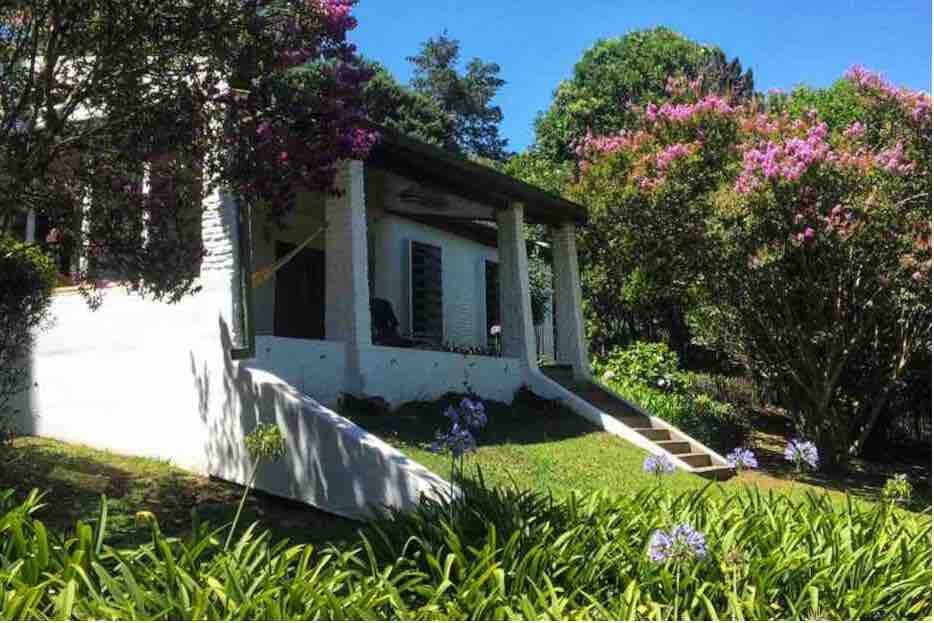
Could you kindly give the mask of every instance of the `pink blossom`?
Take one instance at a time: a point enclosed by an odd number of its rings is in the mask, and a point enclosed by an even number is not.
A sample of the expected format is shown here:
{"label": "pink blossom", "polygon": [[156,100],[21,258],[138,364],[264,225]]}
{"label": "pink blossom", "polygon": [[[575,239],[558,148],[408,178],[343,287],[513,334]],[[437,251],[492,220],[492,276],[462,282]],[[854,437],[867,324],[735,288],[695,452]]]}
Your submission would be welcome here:
{"label": "pink blossom", "polygon": [[855,121],[843,132],[844,136],[851,138],[858,138],[864,135],[866,129],[864,125],[859,121]]}
{"label": "pink blossom", "polygon": [[660,153],[656,157],[656,166],[659,171],[666,171],[673,160],[685,157],[693,153],[697,150],[697,145],[693,143],[675,143],[667,147]]}
{"label": "pink blossom", "polygon": [[860,90],[866,93],[872,93],[896,103],[906,112],[907,112],[915,123],[929,122],[931,117],[931,96],[923,92],[897,87],[889,82],[882,74],[875,73],[860,65],[855,65],[846,73],[846,78],[855,83]]}
{"label": "pink blossom", "polygon": [[875,163],[884,170],[890,173],[902,174],[906,174],[912,171],[914,167],[913,163],[907,161],[904,155],[904,144],[900,141],[893,147],[880,151],[875,158]]}

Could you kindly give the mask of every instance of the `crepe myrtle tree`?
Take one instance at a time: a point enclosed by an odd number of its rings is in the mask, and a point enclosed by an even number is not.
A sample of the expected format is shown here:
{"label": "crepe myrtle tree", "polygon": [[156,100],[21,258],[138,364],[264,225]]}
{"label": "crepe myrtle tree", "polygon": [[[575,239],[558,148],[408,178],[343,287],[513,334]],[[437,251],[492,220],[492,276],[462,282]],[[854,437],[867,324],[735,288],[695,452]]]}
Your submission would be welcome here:
{"label": "crepe myrtle tree", "polygon": [[735,160],[739,129],[737,119],[740,109],[723,96],[702,94],[699,81],[682,78],[669,78],[667,100],[660,106],[653,103],[638,108],[628,128],[608,135],[587,134],[577,146],[579,177],[568,193],[590,209],[590,220],[580,233],[582,280],[591,337],[598,351],[638,337],[654,341],[664,337],[655,333],[654,319],[663,318],[662,328],[671,346],[683,355],[689,338],[683,314],[704,284],[711,259],[706,225],[714,208],[710,194],[729,177],[731,164]]}
{"label": "crepe myrtle tree", "polygon": [[745,120],[741,170],[719,216],[726,270],[722,291],[734,306],[750,359],[759,371],[779,383],[799,421],[799,428],[816,442],[829,468],[839,468],[861,449],[916,352],[931,347],[931,221],[931,103],[928,95],[894,87],[877,75],[856,66],[846,77],[856,85],[871,114],[833,135],[815,114],[802,119],[757,117]]}
{"label": "crepe myrtle tree", "polygon": [[[171,0],[14,0],[0,5],[0,232],[12,231],[30,210],[51,225],[48,243],[90,258],[86,265],[71,266],[76,281],[86,283],[115,272],[155,298],[174,301],[192,291],[203,251],[199,228],[204,194],[217,183],[232,189],[245,205],[267,202],[274,221],[290,209],[295,190],[330,191],[339,159],[363,157],[376,136],[358,127],[362,87],[371,72],[361,66],[345,34],[357,24],[350,12],[355,0],[208,0],[202,3]],[[143,194],[141,180],[148,169],[151,191]]]}
{"label": "crepe myrtle tree", "polygon": [[930,277],[931,107],[929,95],[895,87],[877,75],[857,66],[847,76],[861,99],[860,119],[833,133],[812,110],[797,116],[779,106],[766,112],[713,95],[702,96],[682,79],[681,100],[643,106],[639,127],[608,135],[588,135],[579,147],[581,173],[573,192],[592,209],[592,226],[583,235],[582,253],[588,261],[583,283],[592,309],[618,301],[698,300],[728,310],[720,316],[740,345],[750,371],[780,390],[782,400],[796,417],[799,431],[818,445],[825,468],[839,468],[860,451],[915,354],[931,347]]}

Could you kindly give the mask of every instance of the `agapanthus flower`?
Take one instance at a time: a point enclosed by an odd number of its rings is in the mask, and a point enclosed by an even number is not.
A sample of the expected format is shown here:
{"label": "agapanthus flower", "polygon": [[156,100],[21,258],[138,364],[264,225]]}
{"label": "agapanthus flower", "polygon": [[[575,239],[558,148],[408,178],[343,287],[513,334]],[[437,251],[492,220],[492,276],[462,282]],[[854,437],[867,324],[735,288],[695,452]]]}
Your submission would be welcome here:
{"label": "agapanthus flower", "polygon": [[816,446],[810,441],[793,438],[786,446],[784,452],[785,459],[794,463],[799,470],[806,465],[812,469],[816,469],[819,463],[819,455]]}
{"label": "agapanthus flower", "polygon": [[650,538],[648,550],[649,557],[653,562],[678,561],[684,561],[706,557],[707,550],[705,537],[688,523],[682,523],[674,526],[670,533],[662,530],[656,530]]}
{"label": "agapanthus flower", "polygon": [[643,468],[644,472],[650,474],[660,477],[665,474],[673,473],[676,469],[674,464],[668,456],[664,454],[654,454],[646,457],[644,461]]}
{"label": "agapanthus flower", "polygon": [[463,455],[476,451],[476,442],[473,436],[467,428],[456,421],[448,432],[440,432],[436,434],[436,438],[431,448],[432,452],[438,453],[445,452],[450,452],[455,459],[460,459]]}
{"label": "agapanthus flower", "polygon": [[729,466],[737,470],[748,469],[756,469],[759,465],[753,452],[749,449],[741,447],[737,447],[726,456]]}
{"label": "agapanthus flower", "polygon": [[487,418],[484,405],[481,401],[474,401],[465,397],[461,402],[459,406],[460,408],[461,420],[469,429],[478,430],[486,426],[487,422]]}

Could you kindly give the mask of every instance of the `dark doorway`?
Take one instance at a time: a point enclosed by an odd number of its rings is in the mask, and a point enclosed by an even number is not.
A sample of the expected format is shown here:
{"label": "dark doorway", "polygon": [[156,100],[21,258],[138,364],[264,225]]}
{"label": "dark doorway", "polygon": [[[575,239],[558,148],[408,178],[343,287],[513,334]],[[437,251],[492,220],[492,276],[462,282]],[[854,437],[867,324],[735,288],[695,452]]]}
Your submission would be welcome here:
{"label": "dark doorway", "polygon": [[[307,248],[302,250],[277,272],[275,278],[275,301],[274,332],[275,336],[311,339],[325,339],[325,253],[320,250]],[[276,246],[277,261],[295,249],[296,245],[277,241]]]}

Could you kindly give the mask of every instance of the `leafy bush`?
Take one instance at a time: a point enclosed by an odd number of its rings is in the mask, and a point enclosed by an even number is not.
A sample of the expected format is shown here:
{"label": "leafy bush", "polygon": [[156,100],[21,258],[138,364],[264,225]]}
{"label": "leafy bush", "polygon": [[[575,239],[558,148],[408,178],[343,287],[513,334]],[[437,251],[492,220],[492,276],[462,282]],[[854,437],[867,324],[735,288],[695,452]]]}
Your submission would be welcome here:
{"label": "leafy bush", "polygon": [[749,432],[748,409],[736,409],[731,402],[722,402],[707,394],[711,388],[704,385],[700,376],[679,371],[677,355],[664,343],[637,342],[625,349],[614,349],[606,360],[596,361],[593,368],[602,381],[625,398],[654,415],[672,424],[710,447],[723,452],[743,444]]}
{"label": "leafy bush", "polygon": [[595,364],[595,372],[605,381],[624,380],[667,391],[679,391],[683,383],[679,375],[679,363],[677,355],[666,344],[659,342],[636,342],[626,348],[614,348],[606,359]]}
{"label": "leafy bush", "polygon": [[[220,544],[222,531],[195,522],[190,537],[165,538],[151,513],[139,516],[152,530],[152,542],[131,550],[115,550],[106,544],[106,511],[92,524],[79,522],[73,534],[51,535],[33,516],[41,504],[36,494],[17,506],[10,492],[0,493],[0,618],[9,619],[44,618],[111,619],[543,619],[672,619],[676,602],[680,618],[785,619],[919,619],[931,616],[931,515],[910,515],[887,504],[834,506],[828,497],[812,496],[800,501],[758,493],[692,492],[675,497],[652,488],[620,499],[601,495],[557,501],[545,495],[484,487],[481,480],[464,482],[464,497],[452,506],[428,503],[412,514],[400,514],[364,528],[358,545],[344,550],[270,541],[269,534],[249,530],[226,552]],[[656,530],[669,530],[676,524],[688,524],[705,539],[704,555],[691,560],[654,562],[647,546]]]}
{"label": "leafy bush", "polygon": [[16,415],[10,404],[14,396],[26,388],[28,379],[27,356],[33,341],[35,331],[40,328],[47,318],[52,289],[55,285],[56,273],[53,263],[37,246],[25,244],[0,234],[0,442],[12,435],[12,416]]}
{"label": "leafy bush", "polygon": [[622,380],[609,382],[609,386],[626,399],[652,414],[670,423],[704,444],[720,452],[725,452],[732,448],[743,445],[749,432],[748,420],[731,405],[719,402],[703,394],[694,395],[683,393],[664,392],[641,384]]}

